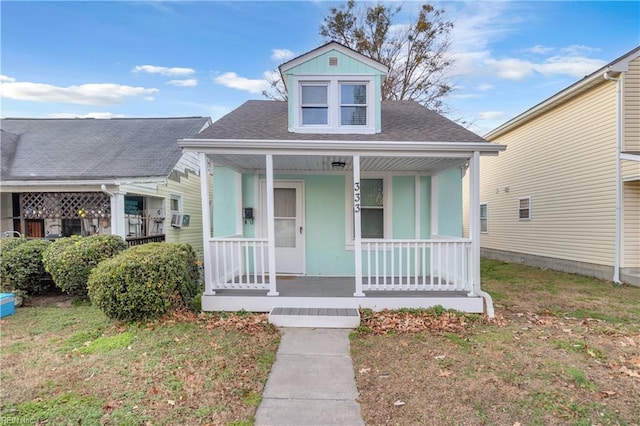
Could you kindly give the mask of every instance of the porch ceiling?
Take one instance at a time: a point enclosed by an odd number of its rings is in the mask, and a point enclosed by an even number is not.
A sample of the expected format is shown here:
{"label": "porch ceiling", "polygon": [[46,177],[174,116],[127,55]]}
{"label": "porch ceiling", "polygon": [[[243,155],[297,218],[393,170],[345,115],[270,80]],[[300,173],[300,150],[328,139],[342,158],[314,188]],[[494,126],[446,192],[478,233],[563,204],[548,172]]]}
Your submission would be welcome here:
{"label": "porch ceiling", "polygon": [[[362,156],[360,162],[361,171],[368,172],[409,172],[436,173],[451,167],[464,165],[468,160],[467,158],[408,157],[401,157],[393,156],[383,157],[379,156],[371,157]],[[281,172],[330,172],[345,171],[349,172],[353,170],[353,160],[351,156],[332,156],[310,155],[306,156],[296,155],[274,155],[273,160],[274,170]],[[266,160],[264,155],[220,154],[208,155],[215,165],[228,167],[240,171],[251,172],[266,170]],[[344,169],[336,168],[331,163],[344,163]]]}

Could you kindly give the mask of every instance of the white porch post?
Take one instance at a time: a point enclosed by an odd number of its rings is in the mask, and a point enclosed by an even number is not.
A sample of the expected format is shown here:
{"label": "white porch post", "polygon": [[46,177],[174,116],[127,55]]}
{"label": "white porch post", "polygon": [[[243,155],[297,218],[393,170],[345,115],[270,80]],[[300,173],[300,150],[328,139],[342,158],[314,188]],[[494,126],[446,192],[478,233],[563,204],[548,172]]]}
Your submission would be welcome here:
{"label": "white porch post", "polygon": [[438,212],[439,208],[438,203],[439,196],[438,191],[438,175],[431,175],[431,198],[430,202],[431,206],[431,220],[430,233],[432,238],[439,233],[438,226]]}
{"label": "white porch post", "polygon": [[470,275],[472,279],[472,286],[469,294],[472,296],[477,296],[480,289],[480,196],[480,187],[479,182],[480,178],[479,169],[479,152],[475,151],[470,159],[469,176],[470,193],[469,212],[469,232],[471,240],[471,253],[469,265],[472,269]]}
{"label": "white porch post", "polygon": [[268,247],[269,289],[268,296],[278,296],[276,284],[276,271],[275,248],[275,227],[274,204],[274,189],[273,166],[273,156],[270,154],[266,154],[266,190],[267,212],[267,227]]}
{"label": "white porch post", "polygon": [[353,177],[354,185],[353,189],[354,225],[354,236],[355,272],[355,297],[363,297],[364,295],[362,288],[362,255],[361,232],[361,203],[360,172],[360,155],[353,155]]}
{"label": "white porch post", "polygon": [[209,171],[207,158],[205,153],[199,153],[200,182],[201,198],[203,250],[204,264],[205,295],[214,295],[215,292],[213,288],[212,277],[213,260],[211,256],[211,244],[210,242],[212,234],[211,228],[212,226],[212,220],[209,201]]}
{"label": "white porch post", "polygon": [[124,239],[126,238],[125,219],[124,198],[125,192],[120,190],[119,186],[112,194],[113,194],[110,200],[111,210],[111,233],[119,236]]}

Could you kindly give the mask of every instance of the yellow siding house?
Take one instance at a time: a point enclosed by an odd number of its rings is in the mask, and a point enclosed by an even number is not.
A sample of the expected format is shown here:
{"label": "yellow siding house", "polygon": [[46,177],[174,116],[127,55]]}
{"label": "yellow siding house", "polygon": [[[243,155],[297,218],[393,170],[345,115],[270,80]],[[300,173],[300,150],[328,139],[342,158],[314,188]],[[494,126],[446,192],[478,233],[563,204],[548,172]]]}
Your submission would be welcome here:
{"label": "yellow siding house", "polygon": [[498,157],[482,157],[481,162],[481,182],[480,201],[482,254],[487,257],[598,277],[614,281],[640,285],[640,46],[485,135],[490,142],[507,146],[507,150]]}

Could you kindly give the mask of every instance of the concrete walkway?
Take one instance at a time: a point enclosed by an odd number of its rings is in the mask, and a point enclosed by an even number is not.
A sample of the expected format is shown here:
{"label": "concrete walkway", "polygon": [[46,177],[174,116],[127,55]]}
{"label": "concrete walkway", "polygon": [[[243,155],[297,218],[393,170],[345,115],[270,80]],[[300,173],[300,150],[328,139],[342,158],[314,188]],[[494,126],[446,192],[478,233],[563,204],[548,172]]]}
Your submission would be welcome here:
{"label": "concrete walkway", "polygon": [[349,351],[349,329],[281,328],[284,334],[262,396],[262,400],[256,414],[256,425],[284,426],[289,425],[302,426],[339,425],[343,426],[364,425],[356,399],[357,395],[353,367]]}

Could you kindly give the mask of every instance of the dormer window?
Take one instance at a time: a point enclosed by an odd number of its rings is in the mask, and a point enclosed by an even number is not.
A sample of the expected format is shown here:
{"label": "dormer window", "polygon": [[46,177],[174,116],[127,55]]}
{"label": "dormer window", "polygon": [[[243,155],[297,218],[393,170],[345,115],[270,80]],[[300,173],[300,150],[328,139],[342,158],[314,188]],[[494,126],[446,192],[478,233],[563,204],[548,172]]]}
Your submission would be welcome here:
{"label": "dormer window", "polygon": [[340,107],[341,125],[351,125],[366,126],[367,122],[367,101],[366,84],[360,84],[344,83],[340,85],[341,104]]}
{"label": "dormer window", "polygon": [[329,107],[328,103],[327,84],[301,84],[301,117],[302,125],[328,125],[328,111]]}
{"label": "dormer window", "polygon": [[374,97],[374,91],[372,78],[363,76],[356,79],[352,77],[344,78],[340,76],[297,77],[298,103],[295,114],[295,122],[294,131],[304,133],[375,133],[373,110],[375,110],[371,102]]}

